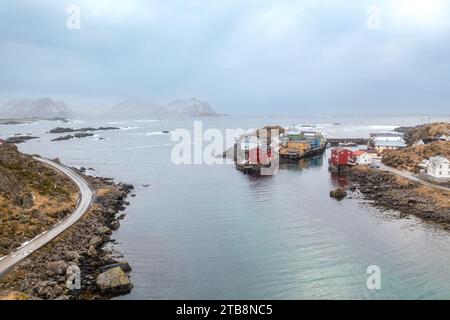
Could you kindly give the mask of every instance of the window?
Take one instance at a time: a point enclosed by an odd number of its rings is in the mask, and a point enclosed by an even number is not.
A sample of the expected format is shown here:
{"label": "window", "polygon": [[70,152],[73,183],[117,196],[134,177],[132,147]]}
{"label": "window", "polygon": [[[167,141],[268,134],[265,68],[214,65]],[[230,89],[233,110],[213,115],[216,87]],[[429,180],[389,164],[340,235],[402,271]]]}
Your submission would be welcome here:
{"label": "window", "polygon": [[442,176],[442,171],[439,171],[439,175]]}

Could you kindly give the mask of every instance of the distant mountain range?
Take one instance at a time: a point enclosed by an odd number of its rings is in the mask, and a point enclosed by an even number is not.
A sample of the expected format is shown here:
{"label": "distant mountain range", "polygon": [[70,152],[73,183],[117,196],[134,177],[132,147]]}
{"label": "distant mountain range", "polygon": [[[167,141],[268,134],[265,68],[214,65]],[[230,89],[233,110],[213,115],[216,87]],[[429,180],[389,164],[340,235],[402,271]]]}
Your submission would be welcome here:
{"label": "distant mountain range", "polygon": [[9,101],[0,107],[0,118],[33,118],[42,119],[65,118],[69,118],[75,116],[75,112],[70,109],[64,101],[56,101],[50,98],[39,98],[37,99],[17,99]]}
{"label": "distant mountain range", "polygon": [[174,101],[164,105],[157,105],[134,99],[125,100],[125,101],[111,108],[110,113],[117,116],[124,115],[131,116],[129,115],[140,116],[155,116],[159,117],[170,116],[220,116],[221,114],[217,113],[208,103],[194,98],[189,99],[182,99]]}
{"label": "distant mountain range", "polygon": [[[128,117],[132,116],[139,117],[146,116],[159,117],[192,116],[221,116],[207,102],[201,101],[195,98],[189,99],[181,99],[162,105],[157,105],[145,102],[135,99],[126,100],[119,104],[111,108],[101,111],[97,115],[105,116],[124,117]],[[78,115],[72,110],[68,106],[64,101],[57,101],[50,98],[40,98],[36,99],[17,99],[9,101],[0,107],[0,119],[9,119],[13,118],[28,119],[64,119],[73,118]]]}

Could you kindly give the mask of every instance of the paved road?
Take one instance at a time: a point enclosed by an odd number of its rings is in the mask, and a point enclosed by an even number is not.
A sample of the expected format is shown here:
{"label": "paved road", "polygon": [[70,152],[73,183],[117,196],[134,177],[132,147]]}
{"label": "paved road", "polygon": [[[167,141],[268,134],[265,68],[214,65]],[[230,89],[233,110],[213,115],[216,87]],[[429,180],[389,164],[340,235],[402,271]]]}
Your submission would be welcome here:
{"label": "paved road", "polygon": [[405,178],[424,185],[434,188],[446,191],[450,191],[450,188],[431,183],[418,177],[415,175],[409,172],[398,170],[380,163],[380,169],[386,171],[388,171]]}
{"label": "paved road", "polygon": [[56,225],[55,227],[49,230],[30,241],[23,244],[19,249],[5,257],[0,258],[0,277],[6,273],[12,267],[32,253],[48,243],[79,220],[89,209],[94,199],[94,193],[86,181],[72,170],[64,166],[43,158],[36,158],[34,159],[44,163],[59,171],[70,178],[78,187],[80,191],[78,206],[74,212]]}

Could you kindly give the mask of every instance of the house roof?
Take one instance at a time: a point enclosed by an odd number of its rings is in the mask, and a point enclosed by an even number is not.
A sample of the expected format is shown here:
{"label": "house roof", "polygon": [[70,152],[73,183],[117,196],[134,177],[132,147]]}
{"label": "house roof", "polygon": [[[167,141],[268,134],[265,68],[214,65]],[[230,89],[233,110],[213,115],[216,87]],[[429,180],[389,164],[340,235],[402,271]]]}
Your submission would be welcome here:
{"label": "house roof", "polygon": [[374,138],[387,137],[403,137],[403,135],[402,133],[394,132],[387,132],[385,133],[369,133],[370,137]]}
{"label": "house roof", "polygon": [[393,141],[379,140],[375,140],[375,146],[380,147],[397,147],[401,148],[402,147],[406,147],[406,143],[403,141]]}
{"label": "house roof", "polygon": [[441,165],[447,163],[447,165],[450,161],[446,158],[442,156],[434,156],[436,157],[432,157],[429,159],[431,164],[436,165]]}
{"label": "house roof", "polygon": [[332,150],[334,150],[338,152],[347,151],[353,152],[352,150],[342,147],[337,147]]}
{"label": "house roof", "polygon": [[365,150],[358,150],[353,152],[354,156],[360,156],[367,153]]}

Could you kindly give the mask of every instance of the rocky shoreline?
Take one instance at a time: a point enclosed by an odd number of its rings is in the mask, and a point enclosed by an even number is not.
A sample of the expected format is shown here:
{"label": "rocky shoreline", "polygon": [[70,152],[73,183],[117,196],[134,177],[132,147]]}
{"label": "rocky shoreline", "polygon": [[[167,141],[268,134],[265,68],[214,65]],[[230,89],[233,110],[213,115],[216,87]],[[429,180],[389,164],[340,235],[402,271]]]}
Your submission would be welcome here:
{"label": "rocky shoreline", "polygon": [[[0,280],[0,296],[13,296],[25,297],[29,299],[106,299],[130,292],[133,286],[129,278],[130,266],[127,261],[122,260],[122,255],[113,248],[115,241],[112,237],[112,232],[120,227],[120,220],[124,218],[126,214],[121,213],[129,203],[125,200],[134,188],[131,184],[114,183],[111,179],[88,176],[77,170],[96,191],[96,198],[90,210],[85,214],[83,218],[47,245],[31,255]],[[76,283],[78,269],[80,271],[81,289],[70,285]]]}
{"label": "rocky shoreline", "polygon": [[[413,215],[426,221],[440,224],[446,229],[450,229],[450,207],[448,204],[449,195],[444,192],[440,196],[439,192],[434,190],[427,190],[428,187],[422,187],[417,183],[398,177],[391,173],[387,172],[383,172],[369,168],[354,167],[347,174],[347,178],[354,183],[348,190],[354,193],[360,193],[364,199],[372,200],[374,205],[381,208],[400,212],[400,217],[406,217],[409,215]],[[444,200],[447,199],[447,204]]]}

